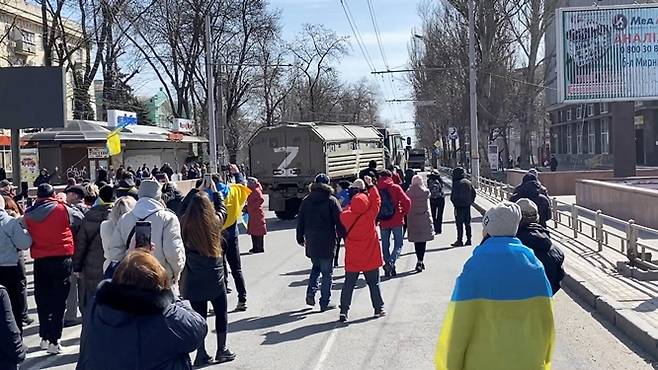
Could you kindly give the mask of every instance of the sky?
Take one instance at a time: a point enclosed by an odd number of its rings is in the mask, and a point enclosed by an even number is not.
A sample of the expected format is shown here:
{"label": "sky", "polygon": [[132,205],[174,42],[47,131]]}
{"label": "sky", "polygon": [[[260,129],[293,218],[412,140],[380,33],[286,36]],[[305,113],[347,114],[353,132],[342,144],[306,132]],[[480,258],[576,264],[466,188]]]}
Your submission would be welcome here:
{"label": "sky", "polygon": [[[333,30],[340,36],[348,35],[353,49],[336,68],[340,73],[342,79],[346,81],[356,81],[365,77],[378,86],[380,94],[380,112],[381,118],[391,123],[394,129],[405,135],[413,135],[413,107],[411,103],[386,103],[385,100],[411,98],[411,90],[407,82],[405,73],[371,75],[371,69],[359,48],[342,6],[340,0],[270,0],[270,5],[281,10],[281,19],[283,27],[283,35],[285,39],[292,39],[304,23],[321,24]],[[417,10],[420,0],[370,0],[379,30],[384,54],[388,67],[392,70],[408,67],[408,46],[415,29],[420,29],[421,23]],[[370,59],[376,70],[381,71],[387,69],[377,43],[377,39],[367,0],[344,0],[354,20],[355,25],[364,44]]]}

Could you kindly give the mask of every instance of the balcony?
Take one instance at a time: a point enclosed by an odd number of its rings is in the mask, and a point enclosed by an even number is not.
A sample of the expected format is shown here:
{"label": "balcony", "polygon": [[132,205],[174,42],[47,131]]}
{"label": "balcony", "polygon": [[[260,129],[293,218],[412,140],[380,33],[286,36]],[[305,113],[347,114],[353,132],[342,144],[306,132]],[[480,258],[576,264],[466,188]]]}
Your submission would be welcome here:
{"label": "balcony", "polygon": [[31,43],[26,42],[22,40],[20,40],[15,42],[14,52],[17,54],[21,55],[30,56],[35,55],[36,49],[35,45]]}

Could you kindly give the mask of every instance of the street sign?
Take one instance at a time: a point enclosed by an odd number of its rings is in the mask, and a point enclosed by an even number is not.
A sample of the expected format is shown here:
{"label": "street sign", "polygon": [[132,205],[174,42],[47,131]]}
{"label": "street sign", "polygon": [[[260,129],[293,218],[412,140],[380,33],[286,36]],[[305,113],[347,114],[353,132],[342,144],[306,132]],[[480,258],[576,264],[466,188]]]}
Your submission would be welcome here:
{"label": "street sign", "polygon": [[449,127],[448,132],[448,138],[451,140],[456,140],[458,139],[458,135],[457,128],[455,127]]}
{"label": "street sign", "polygon": [[560,8],[557,12],[557,49],[558,101],[580,103],[587,102],[645,100],[654,100],[658,95],[658,7],[654,4]]}
{"label": "street sign", "polygon": [[107,148],[108,147],[88,147],[88,158],[91,159],[102,159],[109,158],[109,152]]}
{"label": "street sign", "polygon": [[190,133],[193,131],[194,127],[194,121],[189,119],[177,118],[176,117],[173,121],[174,125],[173,131],[175,132],[179,132]]}
{"label": "street sign", "polygon": [[498,145],[488,145],[488,160],[490,165],[490,169],[495,170],[499,169]]}
{"label": "street sign", "polygon": [[436,141],[435,141],[433,145],[437,148],[439,148],[441,146],[441,142],[438,140]]}
{"label": "street sign", "polygon": [[107,110],[107,117],[108,127],[113,128],[121,126],[125,126],[135,124],[137,124],[137,115],[135,112],[131,112],[118,110]]}

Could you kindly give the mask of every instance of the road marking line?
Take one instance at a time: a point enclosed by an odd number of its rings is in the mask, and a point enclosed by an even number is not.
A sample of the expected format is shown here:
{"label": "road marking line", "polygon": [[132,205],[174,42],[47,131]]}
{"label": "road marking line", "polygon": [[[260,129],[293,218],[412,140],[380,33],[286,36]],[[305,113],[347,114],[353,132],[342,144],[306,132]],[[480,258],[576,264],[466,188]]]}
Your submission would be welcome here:
{"label": "road marking line", "polygon": [[314,368],[314,370],[318,370],[322,369],[323,364],[327,358],[335,341],[337,333],[338,325],[339,324],[335,324],[326,343],[321,351],[319,359]]}

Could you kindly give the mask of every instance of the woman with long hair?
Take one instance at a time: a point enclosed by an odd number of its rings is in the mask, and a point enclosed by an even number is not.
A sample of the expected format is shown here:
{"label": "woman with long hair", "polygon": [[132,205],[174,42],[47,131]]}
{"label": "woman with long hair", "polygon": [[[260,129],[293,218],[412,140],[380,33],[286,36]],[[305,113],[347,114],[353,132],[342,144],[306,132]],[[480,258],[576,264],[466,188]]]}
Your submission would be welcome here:
{"label": "woman with long hair", "polygon": [[221,241],[221,231],[224,220],[218,214],[206,192],[196,192],[192,197],[181,219],[181,231],[186,254],[186,261],[181,280],[181,292],[184,298],[189,300],[193,309],[200,314],[203,318],[207,318],[207,303],[211,302],[215,315],[215,329],[217,337],[217,351],[214,361],[205,349],[205,342],[201,343],[197,351],[194,366],[200,366],[215,363],[221,363],[234,360],[236,355],[227,348],[227,301]]}
{"label": "woman with long hair", "polygon": [[434,239],[434,232],[433,223],[431,218],[429,201],[430,195],[430,191],[424,184],[421,175],[413,175],[411,183],[407,191],[407,195],[411,201],[411,209],[407,216],[408,237],[408,241],[414,243],[417,259],[417,263],[415,269],[416,272],[421,272],[425,269],[424,258],[426,250],[426,244]]}
{"label": "woman with long hair", "polygon": [[151,369],[191,369],[189,354],[197,348],[207,333],[207,325],[204,319],[198,314],[184,301],[177,299],[171,289],[170,280],[165,270],[155,257],[148,251],[137,249],[128,253],[119,264],[112,280],[102,282],[83,325],[81,339],[80,353],[77,370]]}
{"label": "woman with long hair", "polygon": [[109,258],[109,248],[113,233],[120,218],[125,214],[131,211],[135,207],[136,201],[132,196],[124,196],[117,199],[112,207],[107,220],[102,222],[100,228],[100,234],[105,260],[103,264],[103,271],[107,271],[112,261]]}

